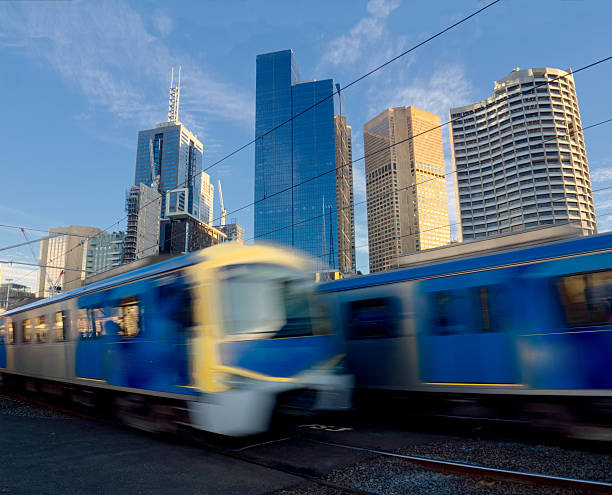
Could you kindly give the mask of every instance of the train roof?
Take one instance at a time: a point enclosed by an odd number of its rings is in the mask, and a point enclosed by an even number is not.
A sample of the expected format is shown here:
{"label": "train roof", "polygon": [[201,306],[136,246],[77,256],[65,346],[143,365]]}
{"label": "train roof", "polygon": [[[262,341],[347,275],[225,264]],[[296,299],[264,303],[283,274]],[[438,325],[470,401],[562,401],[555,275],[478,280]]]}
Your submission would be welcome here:
{"label": "train roof", "polygon": [[483,255],[468,255],[464,258],[438,262],[411,268],[398,269],[390,271],[351,278],[320,284],[318,291],[323,292],[331,292],[355,289],[398,282],[445,275],[460,272],[479,270],[515,264],[524,263],[564,256],[569,256],[584,253],[589,253],[612,248],[612,232],[583,237],[539,244]]}
{"label": "train roof", "polygon": [[0,318],[38,307],[95,292],[113,286],[156,275],[162,273],[185,267],[190,266],[202,260],[201,252],[193,252],[184,255],[140,268],[120,274],[116,276],[93,283],[80,288],[71,290],[56,296],[39,300],[10,310],[4,313],[0,314]]}

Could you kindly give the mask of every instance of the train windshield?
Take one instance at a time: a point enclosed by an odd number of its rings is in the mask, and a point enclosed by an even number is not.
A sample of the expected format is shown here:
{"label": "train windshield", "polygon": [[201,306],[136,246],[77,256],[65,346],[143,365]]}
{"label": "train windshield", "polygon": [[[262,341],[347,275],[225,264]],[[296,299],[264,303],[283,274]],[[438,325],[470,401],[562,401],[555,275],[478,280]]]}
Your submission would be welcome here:
{"label": "train windshield", "polygon": [[222,293],[225,310],[225,333],[237,337],[270,339],[277,338],[307,336],[329,333],[330,326],[323,305],[318,302],[313,292],[313,281],[299,271],[280,266],[263,264],[230,266],[222,271]]}

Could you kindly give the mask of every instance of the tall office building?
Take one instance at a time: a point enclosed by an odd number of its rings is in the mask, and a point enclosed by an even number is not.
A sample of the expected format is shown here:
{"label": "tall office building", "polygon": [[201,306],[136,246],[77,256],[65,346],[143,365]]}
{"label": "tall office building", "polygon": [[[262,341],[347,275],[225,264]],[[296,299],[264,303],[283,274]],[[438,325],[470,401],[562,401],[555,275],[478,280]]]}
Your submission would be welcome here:
{"label": "tall office building", "polygon": [[[351,193],[338,191],[338,184],[344,186],[349,183],[347,169],[353,165],[337,163],[336,142],[343,134],[336,132],[335,115],[341,115],[340,98],[332,97],[335,87],[332,79],[305,82],[300,80],[293,50],[257,55],[256,66],[256,104],[255,195],[254,222],[255,239],[271,241],[305,251],[319,261],[321,270],[339,270],[345,273],[351,272],[353,267],[347,260],[351,259],[348,246],[354,246],[354,235],[349,222],[345,221],[346,213],[344,201]],[[348,143],[337,145],[347,150]],[[294,117],[289,123],[279,126]]]}
{"label": "tall office building", "polygon": [[114,232],[110,233],[102,232],[87,241],[86,278],[109,270],[122,264],[124,243],[125,243],[125,232]]}
{"label": "tall office building", "polygon": [[356,273],[355,239],[354,210],[353,174],[352,161],[352,141],[351,126],[347,125],[346,118],[337,114],[334,118],[335,140],[335,155],[337,171],[336,176],[336,200],[337,208],[339,269],[340,273]]}
{"label": "tall office building", "polygon": [[366,192],[368,219],[368,236],[370,272],[384,271],[398,266],[398,257],[403,254],[436,247],[450,243],[450,232],[442,140],[439,116],[411,106],[388,109],[364,125]]}
{"label": "tall office building", "polygon": [[233,222],[229,224],[215,226],[219,231],[226,235],[226,242],[237,242],[240,244],[244,244],[244,230],[243,225]]}
{"label": "tall office building", "polygon": [[37,297],[47,297],[57,292],[63,292],[81,287],[82,283],[85,278],[87,257],[88,239],[102,232],[99,228],[82,226],[55,227],[49,230],[50,237],[41,241],[40,254],[40,267],[38,271],[37,286]]}
{"label": "tall office building", "polygon": [[493,96],[471,105],[451,109],[453,160],[463,239],[478,238],[545,225],[571,222],[581,226],[584,234],[596,233],[597,229],[586,151],[572,72],[548,68],[537,68],[522,70],[516,69],[495,83]]}
{"label": "tall office building", "polygon": [[[155,128],[139,131],[134,186],[144,185],[157,189],[161,197],[161,217],[160,250],[164,252],[172,251],[167,242],[175,246],[193,246],[198,244],[192,239],[174,239],[182,233],[187,236],[200,229],[189,229],[186,224],[212,223],[212,205],[214,188],[210,183],[208,175],[202,171],[203,145],[194,134],[178,120],[180,92],[180,71],[177,86],[171,81],[168,117],[168,121],[158,124]],[[185,222],[184,228],[177,228],[177,222]],[[172,233],[165,232],[171,228]]]}
{"label": "tall office building", "polygon": [[158,190],[156,181],[150,187],[143,183],[138,186],[132,186],[126,195],[127,228],[125,237],[122,263],[129,263],[150,256],[159,254],[160,219],[161,211],[161,195]]}

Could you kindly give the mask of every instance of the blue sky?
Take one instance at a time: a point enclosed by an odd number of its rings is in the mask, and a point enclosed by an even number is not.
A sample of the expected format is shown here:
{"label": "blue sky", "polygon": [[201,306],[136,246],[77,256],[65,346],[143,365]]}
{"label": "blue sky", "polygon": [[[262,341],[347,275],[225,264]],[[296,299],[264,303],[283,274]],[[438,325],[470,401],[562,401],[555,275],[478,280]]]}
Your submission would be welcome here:
{"label": "blue sky", "polygon": [[[157,2],[153,1],[76,1],[0,2],[0,89],[3,97],[0,164],[0,223],[39,228],[76,224],[106,228],[124,216],[124,195],[134,176],[137,132],[165,120],[171,66],[183,65],[180,119],[199,135],[205,146],[204,168],[254,137],[255,55],[290,48],[294,49],[303,80],[333,78],[343,85],[487,3],[479,1],[429,1],[385,0],[324,2],[242,1]],[[438,114],[446,122],[449,108],[475,102],[492,95],[493,82],[517,67],[577,68],[612,54],[609,20],[612,15],[612,3],[604,0],[503,0],[480,15],[348,89],[345,94],[346,115],[353,128],[353,158],[363,156],[363,123],[390,106],[413,105]],[[575,75],[583,126],[612,117],[610,91],[612,61]],[[254,152],[251,146],[209,171],[214,184],[221,178],[225,205],[230,212],[252,201]],[[612,124],[584,132],[594,189],[612,185]],[[358,267],[367,271],[367,233],[365,205],[356,207]],[[594,194],[600,231],[612,229],[612,189]],[[355,163],[355,201],[365,200],[364,162]],[[33,269],[4,268],[4,276],[35,284]],[[247,239],[252,236],[252,207],[230,216],[245,226]],[[0,259],[32,261],[28,248],[0,252]],[[21,232],[0,228],[0,247],[20,242]],[[447,168],[451,169],[447,130],[443,131]],[[450,207],[451,223],[456,222],[456,212]],[[215,217],[220,202],[215,197]]]}

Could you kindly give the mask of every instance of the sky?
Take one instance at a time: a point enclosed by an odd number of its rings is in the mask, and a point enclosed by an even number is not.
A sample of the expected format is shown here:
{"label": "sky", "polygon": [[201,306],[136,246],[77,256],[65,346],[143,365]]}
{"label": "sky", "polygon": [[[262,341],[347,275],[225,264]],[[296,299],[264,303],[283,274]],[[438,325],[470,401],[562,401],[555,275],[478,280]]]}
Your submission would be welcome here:
{"label": "sky", "polygon": [[[343,86],[488,3],[474,0],[454,1],[356,0],[289,2],[283,0],[166,2],[158,1],[0,1],[0,89],[3,119],[0,125],[0,224],[45,230],[64,225],[86,225],[111,230],[125,229],[124,198],[134,176],[137,133],[166,120],[171,67],[182,66],[180,118],[204,143],[204,169],[254,138],[255,58],[257,54],[293,48],[303,80],[332,78]],[[450,108],[474,103],[492,95],[494,81],[507,75],[513,68],[550,67],[575,70],[612,54],[611,32],[612,2],[605,0],[504,0],[344,91],[344,111],[353,130],[353,159],[363,156],[363,124],[389,107],[413,105],[439,115],[447,123]],[[212,184],[221,180],[228,218],[244,225],[247,240],[253,235],[253,207],[231,214],[253,200],[254,148],[250,146],[210,170]],[[574,75],[583,127],[612,117],[612,60]],[[612,122],[584,132],[593,188],[612,186]],[[358,270],[368,272],[364,161],[354,162],[356,237]],[[600,231],[612,229],[612,189],[594,193]],[[35,268],[4,265],[4,276],[35,288]],[[0,260],[34,262],[28,246],[0,251]],[[0,226],[0,249],[23,241],[20,230]],[[452,175],[448,179],[450,224],[456,223]],[[443,128],[447,172],[453,171],[447,129]],[[215,218],[219,217],[219,200],[215,197]],[[33,239],[45,232],[29,231]]]}

